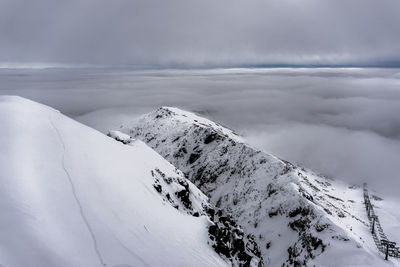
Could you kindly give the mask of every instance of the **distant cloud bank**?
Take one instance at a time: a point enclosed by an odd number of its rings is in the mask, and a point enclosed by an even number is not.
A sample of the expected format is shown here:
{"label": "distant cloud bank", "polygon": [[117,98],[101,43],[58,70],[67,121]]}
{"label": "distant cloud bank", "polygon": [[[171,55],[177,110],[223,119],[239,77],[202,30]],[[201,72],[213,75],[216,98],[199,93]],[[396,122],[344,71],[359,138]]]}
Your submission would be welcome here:
{"label": "distant cloud bank", "polygon": [[323,68],[313,69],[290,69],[221,69],[199,70],[151,70],[143,71],[95,69],[0,70],[0,94],[10,94],[23,96],[49,105],[103,131],[114,128],[138,115],[151,111],[160,106],[176,106],[201,113],[205,116],[229,126],[245,136],[252,145],[283,158],[293,161],[329,176],[343,179],[351,183],[369,182],[374,189],[396,195],[400,186],[398,172],[400,157],[400,69]]}

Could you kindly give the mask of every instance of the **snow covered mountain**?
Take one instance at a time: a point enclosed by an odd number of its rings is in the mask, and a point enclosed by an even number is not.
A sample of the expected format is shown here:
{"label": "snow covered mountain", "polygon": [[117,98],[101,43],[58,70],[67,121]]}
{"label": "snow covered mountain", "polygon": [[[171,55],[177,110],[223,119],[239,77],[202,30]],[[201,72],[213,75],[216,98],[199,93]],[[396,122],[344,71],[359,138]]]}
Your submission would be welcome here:
{"label": "snow covered mountain", "polygon": [[[220,225],[227,232],[238,232],[237,243],[243,245],[240,227],[233,228],[234,221],[230,220],[227,227],[220,224],[223,214],[209,205],[208,198],[184,177],[182,173],[142,142],[117,132],[110,134],[111,138],[77,122],[48,107],[19,97],[1,96],[0,101],[0,247],[0,266],[12,267],[41,266],[89,267],[102,266],[125,267],[136,266],[229,266],[229,261],[223,259],[214,251],[208,229]],[[249,261],[255,266],[260,259],[238,248],[235,255],[236,263]]]}
{"label": "snow covered mountain", "polygon": [[253,148],[231,130],[209,120],[176,108],[164,107],[120,127],[120,131],[143,141],[158,152],[171,163],[184,172],[185,176],[209,196],[212,204],[231,214],[260,247],[265,266],[303,265],[344,266],[381,266],[399,264],[395,259],[386,263],[378,253],[369,230],[369,222],[364,208],[362,188],[332,180]]}

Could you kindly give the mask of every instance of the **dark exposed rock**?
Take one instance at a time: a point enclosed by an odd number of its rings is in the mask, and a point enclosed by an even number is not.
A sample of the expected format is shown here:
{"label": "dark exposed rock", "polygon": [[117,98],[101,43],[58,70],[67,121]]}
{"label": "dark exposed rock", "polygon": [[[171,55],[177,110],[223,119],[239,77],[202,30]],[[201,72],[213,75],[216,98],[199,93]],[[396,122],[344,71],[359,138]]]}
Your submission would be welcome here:
{"label": "dark exposed rock", "polygon": [[324,211],[330,215],[332,215],[332,213],[329,209],[325,208],[324,207]]}
{"label": "dark exposed rock", "polygon": [[302,193],[303,197],[304,197],[310,201],[313,202],[314,199],[313,198],[311,195],[304,192]]}
{"label": "dark exposed rock", "polygon": [[213,208],[208,208],[207,213],[214,224],[209,226],[208,232],[212,241],[213,241],[212,246],[217,253],[224,256],[239,266],[250,266],[252,260],[256,260],[259,267],[263,266],[263,263],[260,250],[252,235],[248,235],[246,238],[242,229],[241,229],[230,215],[224,215],[221,209],[216,212]]}
{"label": "dark exposed rock", "polygon": [[341,199],[328,194],[325,194],[330,198],[338,201],[345,202]]}
{"label": "dark exposed rock", "polygon": [[[299,240],[293,245],[288,249],[288,262],[293,265],[298,266],[302,266],[306,265],[307,261],[311,259],[315,258],[315,256],[324,252],[326,246],[321,239],[313,235],[310,229],[312,226],[312,221],[315,217],[314,213],[308,209],[299,207],[295,209],[290,212],[289,217],[295,217],[299,219],[289,222],[289,227],[294,231],[298,232],[299,236]],[[330,225],[324,224],[315,226],[317,232],[321,232]]]}
{"label": "dark exposed rock", "polygon": [[188,190],[185,189],[175,193],[180,200],[181,200],[183,204],[187,209],[191,209],[192,204],[189,197],[190,193]]}
{"label": "dark exposed rock", "polygon": [[331,239],[334,239],[344,241],[349,241],[349,238],[339,235],[335,235],[331,237],[333,238]]}
{"label": "dark exposed rock", "polygon": [[180,191],[175,193],[179,199],[180,199],[183,204],[187,209],[191,209],[192,205],[192,203],[190,199],[190,195],[189,184],[185,181],[180,179],[179,178],[178,183],[184,187],[184,189]]}
{"label": "dark exposed rock", "polygon": [[193,164],[200,156],[200,154],[194,153],[192,153],[189,158],[189,164]]}
{"label": "dark exposed rock", "polygon": [[280,213],[280,209],[279,208],[277,209],[273,209],[268,212],[269,217],[271,218],[278,215]]}
{"label": "dark exposed rock", "polygon": [[213,220],[214,222],[215,209],[211,208],[208,208],[207,213],[209,216],[212,222]]}
{"label": "dark exposed rock", "polygon": [[375,195],[372,195],[372,198],[377,201],[381,201],[384,199]]}
{"label": "dark exposed rock", "polygon": [[346,217],[344,213],[341,211],[337,211],[337,213],[338,217],[343,218],[345,218]]}
{"label": "dark exposed rock", "polygon": [[310,212],[311,211],[307,208],[303,207],[298,207],[295,209],[290,211],[289,213],[289,217],[294,217],[300,214],[303,216],[307,216]]}
{"label": "dark exposed rock", "polygon": [[159,184],[153,184],[153,186],[156,190],[157,192],[161,193],[162,191],[162,186]]}
{"label": "dark exposed rock", "polygon": [[218,135],[217,133],[213,133],[209,134],[206,138],[205,137],[204,144],[208,144],[212,142],[217,139]]}
{"label": "dark exposed rock", "polygon": [[[176,177],[169,177],[159,169],[158,168],[151,170],[151,174],[155,182],[153,186],[158,193],[175,208],[178,209],[180,208],[193,216],[198,217],[202,214],[204,214],[204,210],[193,210],[191,198],[192,190],[190,186],[188,181],[178,176]],[[180,207],[177,202],[178,200],[183,206]],[[162,183],[163,180],[166,183]],[[192,196],[195,198],[197,196]],[[201,204],[204,206],[204,203]],[[177,188],[179,188],[177,192]],[[176,197],[172,196],[175,195]]]}
{"label": "dark exposed rock", "polygon": [[123,134],[118,131],[110,131],[112,132],[108,132],[107,135],[108,136],[114,139],[119,142],[124,143],[122,144],[127,144],[131,143],[134,139],[133,140],[132,138],[128,136],[124,137],[119,135]]}
{"label": "dark exposed rock", "polygon": [[277,192],[277,190],[273,184],[271,182],[270,185],[269,183],[267,187],[268,197],[269,197],[275,193]]}
{"label": "dark exposed rock", "polygon": [[179,158],[184,157],[185,154],[187,154],[187,150],[186,147],[181,147],[177,152],[172,155],[176,158]]}
{"label": "dark exposed rock", "polygon": [[330,224],[317,224],[316,223],[315,228],[317,232],[321,232],[330,226],[328,225]]}
{"label": "dark exposed rock", "polygon": [[[300,239],[301,243],[296,243],[292,246],[288,248],[288,261],[291,265],[298,266],[306,266],[308,259],[313,259],[317,255],[313,253],[322,253],[325,249],[326,245],[322,241],[322,240],[314,236],[309,233],[303,232]],[[306,253],[304,258],[301,260],[299,256],[303,253]]]}
{"label": "dark exposed rock", "polygon": [[294,230],[300,232],[300,231],[304,231],[307,227],[310,222],[311,221],[307,218],[299,218],[299,219],[289,222],[289,226]]}

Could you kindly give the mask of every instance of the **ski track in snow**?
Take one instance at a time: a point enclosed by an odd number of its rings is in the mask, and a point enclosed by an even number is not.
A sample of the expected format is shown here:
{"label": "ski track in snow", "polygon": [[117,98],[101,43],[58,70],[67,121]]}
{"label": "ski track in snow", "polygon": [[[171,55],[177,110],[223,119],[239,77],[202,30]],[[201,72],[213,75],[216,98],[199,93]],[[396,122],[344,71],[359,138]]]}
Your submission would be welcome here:
{"label": "ski track in snow", "polygon": [[98,242],[93,230],[90,225],[88,220],[84,212],[83,207],[81,203],[77,194],[75,186],[69,173],[65,165],[65,155],[66,147],[64,141],[60,132],[56,126],[51,118],[51,116],[49,116],[49,120],[56,133],[61,144],[63,149],[62,158],[62,167],[67,177],[70,184],[72,190],[73,196],[79,208],[80,214],[92,238],[93,242],[94,249],[100,262],[102,266],[107,266],[105,263],[100,251],[98,247]]}

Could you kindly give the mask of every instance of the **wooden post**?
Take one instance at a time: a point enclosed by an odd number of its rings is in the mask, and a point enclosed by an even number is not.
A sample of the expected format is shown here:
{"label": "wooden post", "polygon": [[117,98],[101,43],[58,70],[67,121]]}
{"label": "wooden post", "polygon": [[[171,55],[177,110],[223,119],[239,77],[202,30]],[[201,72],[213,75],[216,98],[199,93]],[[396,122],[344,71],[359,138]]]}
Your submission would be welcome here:
{"label": "wooden post", "polygon": [[386,248],[386,252],[385,259],[387,262],[388,258],[389,244],[387,244]]}
{"label": "wooden post", "polygon": [[377,217],[376,215],[372,215],[371,217],[373,221],[372,222],[372,226],[371,233],[374,234],[375,232],[374,228],[375,224],[375,219],[376,221]]}
{"label": "wooden post", "polygon": [[388,260],[389,250],[389,248],[394,248],[396,244],[397,243],[386,240],[381,240],[381,244],[385,246],[386,246],[385,260]]}

